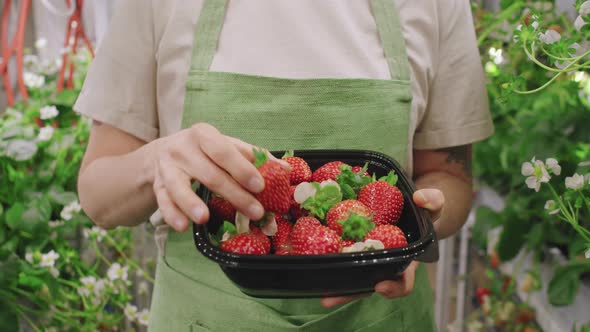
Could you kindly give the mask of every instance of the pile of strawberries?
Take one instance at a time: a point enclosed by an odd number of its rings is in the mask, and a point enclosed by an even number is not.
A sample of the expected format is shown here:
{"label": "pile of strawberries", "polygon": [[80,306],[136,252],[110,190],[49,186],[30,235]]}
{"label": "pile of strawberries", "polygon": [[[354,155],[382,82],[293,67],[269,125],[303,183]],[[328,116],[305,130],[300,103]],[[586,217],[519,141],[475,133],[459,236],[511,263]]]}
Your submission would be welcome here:
{"label": "pile of strawberries", "polygon": [[220,196],[213,195],[209,203],[212,219],[224,220],[218,231],[209,238],[224,251],[242,254],[266,255],[273,253],[277,255],[313,255],[383,249],[401,247],[407,245],[407,240],[402,230],[394,224],[399,221],[404,204],[403,195],[396,186],[397,177],[393,172],[379,179],[367,173],[367,166],[352,166],[340,161],[328,162],[313,172],[308,164],[304,159],[287,154],[283,158],[291,167],[290,171],[268,157],[265,151],[255,150],[256,160],[255,164],[265,181],[265,189],[256,196],[267,212],[262,220],[251,221]]}

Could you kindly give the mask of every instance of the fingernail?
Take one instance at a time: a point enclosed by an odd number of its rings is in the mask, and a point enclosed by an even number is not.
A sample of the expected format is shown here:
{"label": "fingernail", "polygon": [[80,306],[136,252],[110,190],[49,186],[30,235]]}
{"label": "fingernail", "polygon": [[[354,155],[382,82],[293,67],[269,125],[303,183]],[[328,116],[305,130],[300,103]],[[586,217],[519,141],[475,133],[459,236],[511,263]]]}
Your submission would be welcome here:
{"label": "fingernail", "polygon": [[192,212],[191,212],[193,220],[198,223],[201,222],[201,219],[203,215],[203,209],[199,206],[194,208],[193,208]]}
{"label": "fingernail", "polygon": [[175,225],[177,229],[181,229],[184,228],[185,223],[183,219],[177,219],[174,221],[174,225]]}
{"label": "fingernail", "polygon": [[252,216],[263,216],[264,214],[264,209],[258,204],[253,204],[248,207],[248,211],[251,217]]}
{"label": "fingernail", "polygon": [[254,177],[250,179],[248,184],[250,191],[258,193],[256,192],[258,192],[262,191],[264,188],[264,182],[258,177]]}
{"label": "fingernail", "polygon": [[428,196],[429,196],[429,193],[427,191],[421,190],[422,191],[417,191],[417,197],[420,202],[419,204],[424,208],[428,209],[432,209],[433,207]]}

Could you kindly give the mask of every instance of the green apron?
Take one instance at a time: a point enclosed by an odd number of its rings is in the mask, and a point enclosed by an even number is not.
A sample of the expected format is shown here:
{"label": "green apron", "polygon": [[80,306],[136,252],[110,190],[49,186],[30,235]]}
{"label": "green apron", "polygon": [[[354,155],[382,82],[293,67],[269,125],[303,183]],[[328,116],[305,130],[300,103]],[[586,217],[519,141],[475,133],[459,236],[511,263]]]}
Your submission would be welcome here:
{"label": "green apron", "polygon": [[[216,51],[228,0],[205,0],[196,29],[192,62],[186,86],[186,95],[182,126],[186,128],[197,122],[206,122],[218,128],[222,133],[271,150],[331,148],[376,150],[392,156],[407,167],[408,143],[411,96],[409,69],[402,31],[391,0],[371,0],[372,9],[391,74],[392,80],[357,79],[287,79],[208,71]],[[295,331],[434,331],[433,300],[424,266],[418,267],[414,290],[409,296],[388,301],[378,294],[331,309],[322,308],[318,299],[260,299],[247,296],[231,283],[218,266],[196,251],[191,232],[179,233],[170,231],[164,250],[159,259],[149,325],[149,331],[253,331],[262,332]]]}

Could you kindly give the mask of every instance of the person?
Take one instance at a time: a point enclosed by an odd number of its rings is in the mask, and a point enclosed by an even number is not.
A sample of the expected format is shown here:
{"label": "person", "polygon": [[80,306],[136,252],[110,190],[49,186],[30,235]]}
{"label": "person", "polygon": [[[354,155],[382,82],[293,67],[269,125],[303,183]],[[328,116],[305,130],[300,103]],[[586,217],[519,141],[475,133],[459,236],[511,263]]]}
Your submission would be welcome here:
{"label": "person", "polygon": [[74,109],[94,120],[87,149],[79,175],[79,194],[82,208],[97,225],[106,228],[143,224],[158,207],[166,224],[155,229],[159,254],[149,327],[150,331],[411,331],[434,331],[433,300],[424,266],[413,261],[400,280],[378,282],[373,293],[356,296],[316,299],[258,299],[242,294],[215,264],[196,252],[189,227],[191,222],[205,223],[210,212],[190,187],[195,180],[223,196],[253,221],[265,213],[253,194],[263,190],[264,182],[252,164],[252,145],[272,150],[301,149],[363,149],[379,151],[397,159],[412,176],[418,189],[413,201],[431,212],[439,240],[456,233],[465,221],[472,201],[471,144],[492,135],[493,129],[468,0],[346,0],[192,0],[127,0],[118,3],[108,32],[100,46]]}

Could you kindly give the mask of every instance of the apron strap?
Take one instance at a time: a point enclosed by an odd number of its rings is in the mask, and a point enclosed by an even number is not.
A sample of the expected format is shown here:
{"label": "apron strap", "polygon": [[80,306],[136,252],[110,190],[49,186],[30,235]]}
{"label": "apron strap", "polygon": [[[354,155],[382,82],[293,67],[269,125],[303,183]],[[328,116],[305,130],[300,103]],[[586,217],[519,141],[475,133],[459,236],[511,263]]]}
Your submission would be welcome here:
{"label": "apron strap", "polygon": [[[393,1],[389,0],[370,0],[375,21],[392,79],[401,80],[410,80],[409,67],[405,44],[400,22]],[[204,71],[208,71],[213,60],[218,44],[220,34],[224,21],[228,0],[204,0],[203,6],[196,27],[192,56],[191,70]]]}
{"label": "apron strap", "polygon": [[228,0],[204,0],[201,11],[200,16],[196,25],[196,30],[194,36],[192,56],[191,70],[208,71],[213,59],[218,46],[219,37],[223,24]]}
{"label": "apron strap", "polygon": [[371,0],[371,5],[376,24],[380,37],[385,56],[388,63],[391,76],[392,79],[401,80],[410,80],[409,64],[406,49],[405,41],[399,17],[393,1],[389,0]]}

